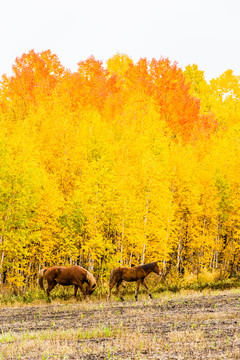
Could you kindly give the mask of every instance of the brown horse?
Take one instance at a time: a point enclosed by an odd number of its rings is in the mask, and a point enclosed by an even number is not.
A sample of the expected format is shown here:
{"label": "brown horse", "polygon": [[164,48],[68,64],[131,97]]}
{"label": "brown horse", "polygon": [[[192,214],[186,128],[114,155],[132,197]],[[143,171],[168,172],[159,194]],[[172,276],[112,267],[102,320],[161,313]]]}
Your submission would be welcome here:
{"label": "brown horse", "polygon": [[152,299],[152,295],[149,290],[148,286],[145,280],[146,276],[150,274],[152,272],[157,273],[155,274],[160,275],[160,270],[158,265],[157,262],[153,262],[148,264],[135,266],[130,268],[124,267],[120,267],[113,269],[110,276],[109,289],[108,300],[109,300],[111,296],[111,291],[115,284],[118,292],[118,295],[122,301],[124,301],[124,297],[120,296],[120,290],[119,288],[122,282],[123,281],[132,282],[136,281],[137,283],[136,287],[135,296],[136,302],[138,299],[138,292],[140,284],[142,284],[146,288],[151,299]]}
{"label": "brown horse", "polygon": [[[85,297],[92,294],[96,287],[97,286],[96,281],[92,274],[85,269],[79,266],[75,265],[74,266],[66,267],[55,266],[48,268],[42,269],[39,273],[38,280],[40,287],[44,290],[43,280],[46,279],[48,284],[47,292],[48,298],[52,289],[58,284],[65,286],[74,285],[75,287],[74,295],[77,299],[77,292],[79,287]],[[85,283],[87,283],[86,290],[83,285]]]}

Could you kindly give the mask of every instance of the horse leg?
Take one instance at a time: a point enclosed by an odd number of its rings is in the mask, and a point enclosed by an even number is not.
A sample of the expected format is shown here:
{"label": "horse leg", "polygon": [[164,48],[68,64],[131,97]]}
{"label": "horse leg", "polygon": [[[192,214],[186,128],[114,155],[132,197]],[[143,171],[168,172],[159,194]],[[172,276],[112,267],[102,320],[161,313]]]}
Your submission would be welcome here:
{"label": "horse leg", "polygon": [[75,285],[75,290],[77,294],[76,288],[76,286],[78,290],[78,286],[79,287],[84,296],[85,299],[86,297],[86,293],[84,289],[83,285],[79,280],[78,285]]}
{"label": "horse leg", "polygon": [[77,300],[77,297],[78,285],[74,285],[74,295]]}
{"label": "horse leg", "polygon": [[147,289],[148,294],[151,299],[153,299],[152,295],[149,290],[148,286],[144,278],[142,281],[142,285],[145,286],[146,290]]}
{"label": "horse leg", "polygon": [[111,291],[114,286],[115,286],[116,282],[117,281],[113,281],[109,286],[109,291],[107,300],[109,301],[111,296]]}
{"label": "horse leg", "polygon": [[47,295],[50,300],[50,293],[55,286],[57,285],[57,282],[55,280],[52,282],[48,282]]}
{"label": "horse leg", "polygon": [[117,290],[118,296],[121,300],[121,301],[125,301],[123,297],[123,296],[120,295],[120,286],[122,282],[122,280],[118,282],[116,286]]}
{"label": "horse leg", "polygon": [[135,298],[137,302],[138,300],[138,292],[141,280],[137,280],[135,294]]}

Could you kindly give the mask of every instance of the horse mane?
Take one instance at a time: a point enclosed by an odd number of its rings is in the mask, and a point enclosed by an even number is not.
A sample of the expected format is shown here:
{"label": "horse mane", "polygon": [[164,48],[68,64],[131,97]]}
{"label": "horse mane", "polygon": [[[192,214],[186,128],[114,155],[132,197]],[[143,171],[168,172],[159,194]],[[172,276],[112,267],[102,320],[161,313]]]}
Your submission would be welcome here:
{"label": "horse mane", "polygon": [[86,281],[89,282],[87,283],[91,285],[96,284],[96,281],[92,274],[88,271],[87,272],[86,277]]}
{"label": "horse mane", "polygon": [[153,263],[143,264],[145,265],[140,265],[142,268],[148,270],[146,269],[150,269],[158,262],[151,262]]}

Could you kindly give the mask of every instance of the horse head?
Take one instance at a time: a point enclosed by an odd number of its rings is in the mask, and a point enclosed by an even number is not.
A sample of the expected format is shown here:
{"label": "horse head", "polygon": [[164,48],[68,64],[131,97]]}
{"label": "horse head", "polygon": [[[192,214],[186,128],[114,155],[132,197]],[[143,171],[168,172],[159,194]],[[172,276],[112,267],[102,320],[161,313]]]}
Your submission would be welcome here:
{"label": "horse head", "polygon": [[94,291],[96,289],[97,285],[95,282],[93,285],[88,285],[86,290],[86,294],[89,295],[91,295]]}
{"label": "horse head", "polygon": [[156,260],[154,267],[153,268],[153,272],[160,276],[161,276],[161,272],[162,273],[160,269],[157,261]]}

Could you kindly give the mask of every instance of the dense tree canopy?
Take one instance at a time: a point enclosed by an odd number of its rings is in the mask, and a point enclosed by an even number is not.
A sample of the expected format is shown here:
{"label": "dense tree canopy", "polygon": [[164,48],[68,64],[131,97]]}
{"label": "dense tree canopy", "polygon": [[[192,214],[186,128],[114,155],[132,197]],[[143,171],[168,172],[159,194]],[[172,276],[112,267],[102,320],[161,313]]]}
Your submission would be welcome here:
{"label": "dense tree canopy", "polygon": [[235,271],[240,261],[239,249],[240,245],[240,180],[237,172],[240,167],[239,147],[240,125],[240,78],[228,70],[216,79],[207,82],[202,71],[195,65],[188,66],[183,70],[166,58],[148,60],[140,59],[136,64],[126,55],[117,54],[107,61],[106,67],[93,57],[78,63],[78,71],[71,72],[62,66],[57,56],[48,51],[37,53],[33,50],[16,59],[11,76],[2,76],[0,92],[0,160],[0,276],[19,286],[31,283],[40,267],[56,264],[80,264],[100,275],[108,274],[111,267],[121,264],[139,263],[156,259],[180,272],[197,272],[206,267],[212,269],[221,267],[228,273]]}

